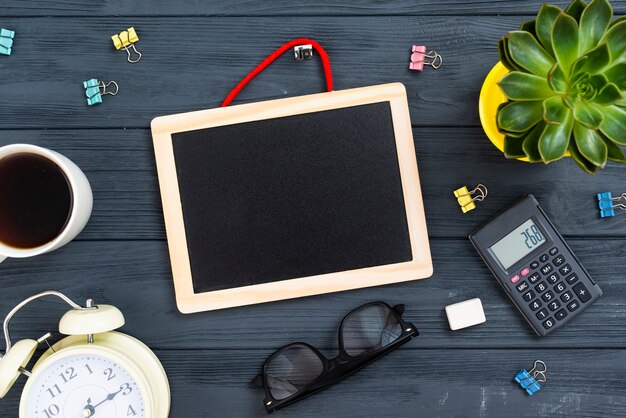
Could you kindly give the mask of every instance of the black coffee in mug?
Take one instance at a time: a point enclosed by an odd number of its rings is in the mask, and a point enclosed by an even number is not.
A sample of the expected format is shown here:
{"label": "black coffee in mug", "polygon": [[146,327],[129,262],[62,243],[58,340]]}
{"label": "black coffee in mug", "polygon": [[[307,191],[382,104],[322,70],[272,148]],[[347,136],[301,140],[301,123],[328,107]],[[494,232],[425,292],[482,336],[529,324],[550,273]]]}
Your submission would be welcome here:
{"label": "black coffee in mug", "polygon": [[71,186],[64,172],[56,163],[45,157],[31,153],[24,152],[9,155],[0,159],[0,242],[11,247],[22,249],[36,248],[52,241],[62,233],[71,217],[73,202]]}

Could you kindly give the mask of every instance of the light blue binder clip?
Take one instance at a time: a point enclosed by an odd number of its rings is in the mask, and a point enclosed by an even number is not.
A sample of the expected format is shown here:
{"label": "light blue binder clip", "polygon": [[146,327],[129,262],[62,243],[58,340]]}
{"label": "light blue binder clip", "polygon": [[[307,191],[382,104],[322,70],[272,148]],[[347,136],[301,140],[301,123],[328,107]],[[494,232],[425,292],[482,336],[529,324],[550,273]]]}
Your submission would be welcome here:
{"label": "light blue binder clip", "polygon": [[547,379],[545,375],[547,368],[546,364],[540,360],[536,360],[533,367],[529,372],[524,369],[520,370],[516,375],[514,379],[527,394],[531,396],[542,388],[541,387],[540,383],[544,383]]}
{"label": "light blue binder clip", "polygon": [[13,40],[16,32],[6,29],[2,28],[0,30],[0,54],[5,55],[11,55],[12,52]]}
{"label": "light blue binder clip", "polygon": [[615,209],[626,210],[626,204],[622,203],[618,203],[622,200],[626,200],[626,192],[617,197],[613,197],[611,192],[604,192],[599,194],[598,192],[597,197],[600,217],[604,218],[608,217],[612,217],[616,215]]}
{"label": "light blue binder clip", "polygon": [[[110,95],[114,96],[118,93],[119,89],[118,84],[114,81],[110,81],[109,83],[105,83],[96,79],[91,79],[83,82],[83,86],[85,89],[87,100],[87,104],[90,106],[100,104],[102,103],[102,96],[106,95]],[[107,91],[107,89],[112,83],[115,87],[115,91]]]}

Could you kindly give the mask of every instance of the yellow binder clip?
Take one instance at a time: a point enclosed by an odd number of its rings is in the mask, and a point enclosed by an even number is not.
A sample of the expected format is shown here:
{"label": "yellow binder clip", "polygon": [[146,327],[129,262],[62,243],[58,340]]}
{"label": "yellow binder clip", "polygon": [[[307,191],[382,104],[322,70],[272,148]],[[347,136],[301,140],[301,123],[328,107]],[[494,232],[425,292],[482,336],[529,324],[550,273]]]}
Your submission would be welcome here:
{"label": "yellow binder clip", "polygon": [[[130,27],[129,29],[118,34],[112,36],[112,40],[114,45],[117,50],[123,49],[127,52],[128,56],[128,61],[131,63],[136,63],[141,59],[142,55],[136,48],[134,44],[139,41],[139,39],[134,27]],[[137,56],[133,59],[130,49],[131,47]]]}
{"label": "yellow binder clip", "polygon": [[483,201],[487,196],[488,192],[487,188],[483,184],[479,184],[471,191],[468,190],[467,186],[464,186],[454,191],[454,195],[457,199],[458,202],[461,207],[463,213],[466,213],[476,208],[475,202],[479,201]]}

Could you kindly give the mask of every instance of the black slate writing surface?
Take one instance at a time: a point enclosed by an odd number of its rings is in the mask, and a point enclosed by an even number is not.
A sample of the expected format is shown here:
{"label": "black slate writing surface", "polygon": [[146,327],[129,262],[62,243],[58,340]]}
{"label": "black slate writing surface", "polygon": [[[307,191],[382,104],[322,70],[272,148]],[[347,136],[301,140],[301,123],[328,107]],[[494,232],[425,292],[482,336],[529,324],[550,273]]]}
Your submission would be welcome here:
{"label": "black slate writing surface", "polygon": [[409,261],[412,255],[389,101],[371,104],[173,134],[173,146],[194,287],[196,293]]}

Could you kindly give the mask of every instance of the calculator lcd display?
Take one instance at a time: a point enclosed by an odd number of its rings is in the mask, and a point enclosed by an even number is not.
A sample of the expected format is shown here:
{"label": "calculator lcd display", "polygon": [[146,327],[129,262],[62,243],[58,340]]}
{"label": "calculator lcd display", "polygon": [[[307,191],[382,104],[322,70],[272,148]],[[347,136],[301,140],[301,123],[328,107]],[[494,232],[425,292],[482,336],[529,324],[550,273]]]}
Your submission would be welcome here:
{"label": "calculator lcd display", "polygon": [[546,242],[545,238],[538,226],[534,223],[532,219],[529,219],[510,233],[500,240],[490,248],[492,252],[498,260],[505,270],[516,263],[531,252],[542,245]]}

